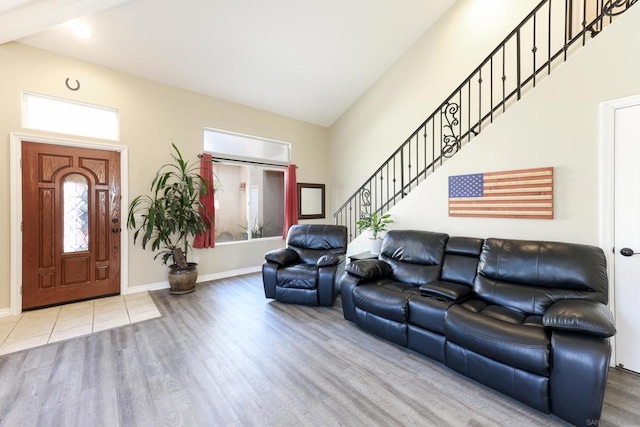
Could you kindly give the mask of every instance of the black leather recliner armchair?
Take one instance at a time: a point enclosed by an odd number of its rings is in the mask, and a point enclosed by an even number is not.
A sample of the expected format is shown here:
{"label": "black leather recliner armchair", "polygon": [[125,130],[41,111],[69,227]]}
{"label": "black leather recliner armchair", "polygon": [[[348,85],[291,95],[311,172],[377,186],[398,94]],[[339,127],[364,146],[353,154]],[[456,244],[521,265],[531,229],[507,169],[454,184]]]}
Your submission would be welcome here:
{"label": "black leather recliner armchair", "polygon": [[307,305],[333,306],[338,293],[337,281],[343,273],[345,264],[347,244],[347,230],[346,226],[328,225],[294,225],[289,230],[286,247],[267,252],[262,268],[264,290],[266,298],[273,298],[280,302]]}

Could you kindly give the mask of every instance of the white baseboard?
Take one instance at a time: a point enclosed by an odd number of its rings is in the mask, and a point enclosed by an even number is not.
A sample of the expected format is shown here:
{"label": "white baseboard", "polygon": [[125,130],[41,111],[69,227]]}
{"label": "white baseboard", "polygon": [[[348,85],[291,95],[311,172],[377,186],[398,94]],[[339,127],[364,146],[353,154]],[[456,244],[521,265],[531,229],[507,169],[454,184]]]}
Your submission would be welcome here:
{"label": "white baseboard", "polygon": [[142,285],[132,287],[128,287],[128,288],[125,294],[131,294],[143,292],[153,291],[163,289],[169,289],[169,284],[167,280],[163,282],[159,282]]}
{"label": "white baseboard", "polygon": [[11,309],[9,308],[3,308],[5,309],[0,309],[0,318],[3,317],[7,317],[11,315]]}
{"label": "white baseboard", "polygon": [[[251,267],[203,275],[198,275],[197,283],[237,276],[261,271],[261,266],[254,267]],[[169,288],[169,283],[165,281],[163,282],[157,282],[128,288],[127,294],[152,291]]]}
{"label": "white baseboard", "polygon": [[214,280],[237,276],[251,273],[260,272],[262,267],[260,265],[255,267],[251,267],[240,269],[204,275],[199,276],[197,282],[198,283]]}

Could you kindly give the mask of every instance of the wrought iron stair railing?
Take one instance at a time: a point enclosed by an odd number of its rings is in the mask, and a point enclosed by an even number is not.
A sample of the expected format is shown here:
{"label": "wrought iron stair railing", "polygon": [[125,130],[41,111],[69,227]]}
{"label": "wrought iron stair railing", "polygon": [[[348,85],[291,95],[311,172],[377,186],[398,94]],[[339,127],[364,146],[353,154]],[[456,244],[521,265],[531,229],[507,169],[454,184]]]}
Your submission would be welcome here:
{"label": "wrought iron stair railing", "polygon": [[348,226],[350,241],[358,235],[356,224],[364,215],[375,212],[382,214],[394,206],[449,158],[453,156],[499,116],[519,100],[525,92],[535,87],[540,80],[549,75],[573,53],[598,34],[639,0],[543,0],[533,10],[486,58],[452,94],[441,104],[334,214],[335,224]]}

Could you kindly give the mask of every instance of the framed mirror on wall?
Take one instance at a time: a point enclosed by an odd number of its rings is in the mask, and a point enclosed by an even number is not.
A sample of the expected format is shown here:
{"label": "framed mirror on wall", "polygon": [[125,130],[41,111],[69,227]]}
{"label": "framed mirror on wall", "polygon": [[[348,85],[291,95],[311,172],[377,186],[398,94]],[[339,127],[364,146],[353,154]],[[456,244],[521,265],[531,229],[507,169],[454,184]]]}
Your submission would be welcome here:
{"label": "framed mirror on wall", "polygon": [[297,185],[298,199],[298,219],[321,219],[325,218],[325,184],[299,183]]}

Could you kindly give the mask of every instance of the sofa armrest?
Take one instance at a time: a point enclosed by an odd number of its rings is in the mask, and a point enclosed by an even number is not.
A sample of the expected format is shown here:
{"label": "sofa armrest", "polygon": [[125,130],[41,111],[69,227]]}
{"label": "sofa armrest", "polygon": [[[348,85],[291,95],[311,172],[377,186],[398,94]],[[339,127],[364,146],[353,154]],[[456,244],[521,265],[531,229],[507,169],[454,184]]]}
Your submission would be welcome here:
{"label": "sofa armrest", "polygon": [[337,265],[346,260],[346,257],[343,255],[330,254],[328,255],[324,255],[319,258],[316,264],[318,268],[322,267],[326,267],[330,266]]}
{"label": "sofa armrest", "polygon": [[265,260],[275,263],[282,266],[286,266],[291,265],[299,261],[299,257],[297,253],[293,250],[288,248],[281,248],[270,251],[265,254]]}
{"label": "sofa armrest", "polygon": [[392,274],[392,269],[386,262],[375,259],[365,259],[359,260],[350,263],[346,266],[345,271],[363,279],[376,279],[389,276]]}
{"label": "sofa armrest", "polygon": [[431,282],[420,286],[419,288],[421,295],[444,299],[450,301],[459,301],[469,296],[472,292],[472,288],[464,285],[451,282],[443,281],[438,280],[438,281]]}
{"label": "sofa armrest", "polygon": [[582,300],[573,300],[567,299],[555,302],[545,313],[542,320],[544,326],[553,329],[582,333],[602,338],[612,337],[616,332],[615,323],[612,314],[608,307],[602,303]]}

